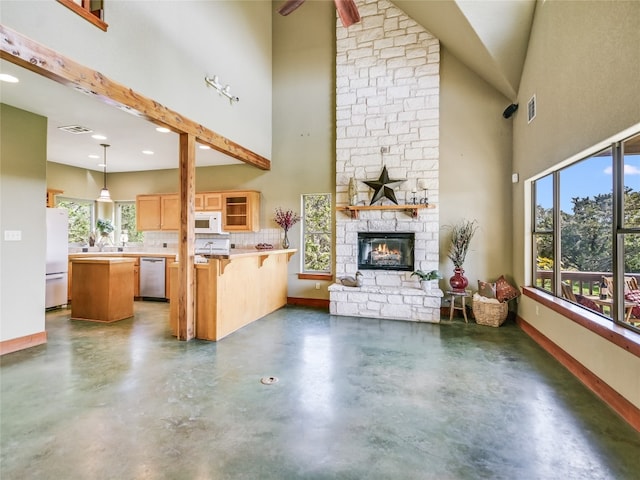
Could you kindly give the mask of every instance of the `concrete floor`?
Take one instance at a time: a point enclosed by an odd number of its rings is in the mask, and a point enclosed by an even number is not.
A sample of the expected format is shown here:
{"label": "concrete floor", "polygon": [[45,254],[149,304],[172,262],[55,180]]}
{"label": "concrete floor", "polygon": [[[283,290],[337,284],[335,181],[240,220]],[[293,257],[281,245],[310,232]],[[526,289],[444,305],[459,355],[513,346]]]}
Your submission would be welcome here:
{"label": "concrete floor", "polygon": [[[508,323],[498,329],[456,321],[438,325],[331,316],[318,310],[286,307],[214,344],[202,341],[178,342],[168,333],[168,304],[136,302],[136,318],[109,325],[69,320],[68,309],[46,314],[49,344],[1,357],[1,433],[0,474],[1,480],[22,479],[496,479],[638,479],[640,475],[640,436],[516,327]],[[276,376],[279,382],[265,386],[260,379]]]}

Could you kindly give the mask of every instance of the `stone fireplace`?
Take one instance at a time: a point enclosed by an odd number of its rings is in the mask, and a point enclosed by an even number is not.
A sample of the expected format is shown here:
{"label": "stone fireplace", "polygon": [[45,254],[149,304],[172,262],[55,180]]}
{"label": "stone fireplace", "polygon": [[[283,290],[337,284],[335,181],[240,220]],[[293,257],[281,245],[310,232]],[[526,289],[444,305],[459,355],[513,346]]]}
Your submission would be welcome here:
{"label": "stone fireplace", "polygon": [[[438,269],[439,261],[438,241],[439,223],[438,209],[439,115],[439,41],[391,3],[384,0],[373,2],[358,0],[362,21],[346,29],[337,21],[336,92],[336,208],[336,283],[330,286],[330,314],[418,321],[439,322],[442,291],[437,289],[427,292],[420,289],[419,280],[410,273],[416,269],[428,271]],[[391,232],[413,233],[413,265],[412,269],[362,268],[358,234],[386,235]],[[392,185],[398,207],[386,197],[370,206],[373,190],[363,182],[379,179],[385,166],[390,178],[403,180]],[[347,287],[339,283],[340,277],[354,275],[359,269],[363,275],[361,287]],[[416,216],[401,206],[426,198],[430,208],[416,209]],[[349,197],[348,186],[352,177],[357,187],[355,202]],[[364,208],[356,213],[339,209],[353,203]],[[379,258],[389,262],[393,257],[380,254]]]}

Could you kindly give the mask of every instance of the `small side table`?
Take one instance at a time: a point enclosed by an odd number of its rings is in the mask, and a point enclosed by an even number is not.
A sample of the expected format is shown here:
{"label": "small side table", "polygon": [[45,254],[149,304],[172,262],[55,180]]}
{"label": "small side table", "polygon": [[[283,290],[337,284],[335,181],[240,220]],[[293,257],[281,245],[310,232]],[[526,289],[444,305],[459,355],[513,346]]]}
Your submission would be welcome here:
{"label": "small side table", "polygon": [[[466,298],[470,296],[469,292],[465,290],[450,290],[446,292],[450,299],[450,315],[449,320],[451,321],[453,318],[454,310],[462,310],[465,322],[468,323],[467,315],[466,310]],[[456,306],[456,300],[459,297],[461,306]]]}

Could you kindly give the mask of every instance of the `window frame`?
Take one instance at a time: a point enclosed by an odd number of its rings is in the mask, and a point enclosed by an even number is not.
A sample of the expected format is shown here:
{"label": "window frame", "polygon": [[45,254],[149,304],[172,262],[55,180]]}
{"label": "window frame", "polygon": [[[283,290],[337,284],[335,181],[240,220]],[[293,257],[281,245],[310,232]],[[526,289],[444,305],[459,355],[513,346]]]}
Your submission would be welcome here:
{"label": "window frame", "polygon": [[[90,209],[89,216],[90,216],[88,228],[89,235],[90,234],[95,231],[95,226],[97,219],[97,213],[96,204],[95,200],[84,199],[57,195],[55,198],[55,204],[56,208],[66,208],[60,206],[60,202],[71,202],[88,206]],[[72,242],[69,238],[67,243],[80,243],[77,241]],[[86,241],[87,245],[89,240],[87,237]]]}
{"label": "window frame", "polygon": [[[298,275],[298,279],[329,280],[333,278],[333,252],[330,250],[330,257],[328,263],[328,270],[305,270],[306,260],[306,241],[307,235],[325,234],[329,236],[329,242],[330,248],[333,244],[334,238],[332,214],[333,197],[331,193],[307,193],[301,195],[301,242],[300,271]],[[329,207],[328,212],[329,218],[327,219],[328,231],[317,231],[309,232],[307,228],[307,220],[305,216],[305,199],[309,197],[321,197],[319,196],[327,197]]]}
{"label": "window frame", "polygon": [[[115,231],[115,236],[114,243],[118,244],[122,242],[122,206],[125,205],[129,206],[130,205],[134,207],[134,210],[137,206],[135,200],[131,201],[114,201]],[[142,237],[139,241],[141,244],[144,240],[144,232],[138,232],[136,229],[136,233],[140,233]],[[139,242],[132,240],[128,237],[127,242]]]}
{"label": "window frame", "polygon": [[[623,145],[628,141],[634,139],[640,135],[640,130],[623,132],[617,139],[603,143],[586,152],[543,173],[531,180],[531,202],[530,206],[531,216],[530,234],[529,238],[531,255],[530,262],[532,269],[529,280],[529,285],[534,289],[556,297],[561,301],[565,301],[584,310],[586,318],[600,317],[616,326],[622,327],[635,333],[640,333],[640,327],[625,322],[624,289],[617,287],[624,284],[625,269],[624,248],[624,234],[640,235],[640,227],[624,226],[624,165],[625,159]],[[563,298],[561,284],[561,269],[556,267],[558,261],[554,260],[552,277],[553,279],[552,292],[537,285],[537,249],[536,240],[542,232],[536,227],[536,182],[553,174],[553,211],[554,225],[553,232],[554,254],[555,259],[561,259],[560,224],[560,172],[607,149],[611,149],[612,161],[612,200],[613,204],[612,219],[613,242],[611,246],[612,258],[612,273],[614,280],[613,304],[610,317],[590,310],[583,306]]]}

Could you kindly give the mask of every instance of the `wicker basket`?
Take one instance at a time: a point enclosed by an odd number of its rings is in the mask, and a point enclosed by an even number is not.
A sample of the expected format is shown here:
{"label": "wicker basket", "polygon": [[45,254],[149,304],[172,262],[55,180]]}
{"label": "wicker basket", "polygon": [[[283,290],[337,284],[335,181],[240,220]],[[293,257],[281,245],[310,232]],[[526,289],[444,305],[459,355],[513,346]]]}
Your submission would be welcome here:
{"label": "wicker basket", "polygon": [[498,327],[503,324],[507,317],[508,313],[508,302],[496,303],[474,301],[472,305],[472,310],[477,324],[490,326],[494,327]]}

